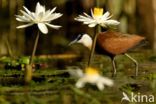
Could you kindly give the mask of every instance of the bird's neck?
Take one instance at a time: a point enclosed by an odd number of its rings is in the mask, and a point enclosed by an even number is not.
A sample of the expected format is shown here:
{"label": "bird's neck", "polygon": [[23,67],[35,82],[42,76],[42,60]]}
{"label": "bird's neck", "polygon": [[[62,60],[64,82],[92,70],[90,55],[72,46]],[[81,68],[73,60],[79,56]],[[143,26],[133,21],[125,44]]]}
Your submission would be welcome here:
{"label": "bird's neck", "polygon": [[91,50],[92,46],[92,42],[93,44],[92,40],[88,41],[84,41],[82,44],[90,50]]}

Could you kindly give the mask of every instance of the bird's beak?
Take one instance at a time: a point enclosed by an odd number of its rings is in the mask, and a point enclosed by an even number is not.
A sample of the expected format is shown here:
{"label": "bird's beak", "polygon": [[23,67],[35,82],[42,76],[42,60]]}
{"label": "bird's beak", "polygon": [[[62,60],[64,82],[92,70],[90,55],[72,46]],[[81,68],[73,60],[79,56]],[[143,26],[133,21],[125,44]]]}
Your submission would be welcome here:
{"label": "bird's beak", "polygon": [[78,42],[78,40],[76,39],[72,41],[68,44],[69,46],[73,44]]}

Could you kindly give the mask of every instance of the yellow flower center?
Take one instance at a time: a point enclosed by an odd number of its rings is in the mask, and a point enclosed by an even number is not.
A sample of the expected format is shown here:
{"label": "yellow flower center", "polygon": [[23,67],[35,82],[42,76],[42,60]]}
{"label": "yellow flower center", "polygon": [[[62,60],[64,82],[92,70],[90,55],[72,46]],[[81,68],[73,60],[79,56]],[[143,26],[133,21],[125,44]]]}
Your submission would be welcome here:
{"label": "yellow flower center", "polygon": [[94,69],[96,68],[89,67],[85,69],[85,73],[89,75],[92,75],[99,74],[98,70]]}
{"label": "yellow flower center", "polygon": [[103,14],[103,8],[94,8],[93,13],[94,16],[102,16]]}

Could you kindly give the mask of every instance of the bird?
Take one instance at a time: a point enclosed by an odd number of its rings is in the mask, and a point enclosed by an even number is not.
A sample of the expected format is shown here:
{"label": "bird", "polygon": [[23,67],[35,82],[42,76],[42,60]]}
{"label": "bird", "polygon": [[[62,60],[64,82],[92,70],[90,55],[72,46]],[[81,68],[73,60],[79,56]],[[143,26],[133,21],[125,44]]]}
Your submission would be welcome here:
{"label": "bird", "polygon": [[[98,35],[96,43],[95,51],[98,53],[109,56],[111,59],[113,70],[112,76],[116,76],[117,71],[116,70],[115,56],[120,55],[122,54],[126,56],[135,63],[135,76],[138,76],[138,62],[132,57],[127,53],[130,50],[138,46],[143,46],[141,45],[145,43],[146,38],[142,36],[133,34],[128,34],[116,31],[110,30],[109,30],[102,32],[98,33]],[[76,39],[71,42],[70,43],[69,45],[76,43],[80,43],[84,45],[86,47],[91,50],[93,41],[91,36],[85,33],[86,34],[79,34]]]}

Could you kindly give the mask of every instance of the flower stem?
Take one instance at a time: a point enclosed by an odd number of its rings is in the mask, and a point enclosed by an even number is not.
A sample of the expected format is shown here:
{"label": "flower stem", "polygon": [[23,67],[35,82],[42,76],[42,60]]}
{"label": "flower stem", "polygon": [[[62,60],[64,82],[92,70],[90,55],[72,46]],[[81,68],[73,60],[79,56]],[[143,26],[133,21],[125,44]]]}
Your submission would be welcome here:
{"label": "flower stem", "polygon": [[[88,68],[90,66],[94,53],[97,39],[99,32],[101,32],[101,28],[98,24],[95,28],[95,30],[93,40],[93,44],[92,45],[90,54],[88,62]],[[98,0],[95,1],[97,7],[99,7],[99,5],[100,1]]]}
{"label": "flower stem", "polygon": [[39,38],[39,31],[38,31],[35,41],[32,54],[30,59],[30,63],[28,64],[32,65],[33,59],[35,55],[36,51]]}
{"label": "flower stem", "polygon": [[39,38],[39,31],[38,31],[35,41],[32,54],[30,58],[30,60],[29,64],[26,65],[25,74],[25,85],[28,85],[32,79],[32,76],[33,72],[32,74],[33,70],[32,66],[34,55],[35,57],[35,53],[36,51]]}
{"label": "flower stem", "polygon": [[13,59],[13,54],[9,41],[7,37],[6,39],[6,44],[8,51],[8,52],[11,58],[12,57]]}
{"label": "flower stem", "polygon": [[95,49],[97,39],[98,35],[101,30],[100,26],[98,26],[100,25],[96,26],[94,35],[93,40],[93,42],[90,54],[88,63],[88,67],[89,67],[93,57]]}

